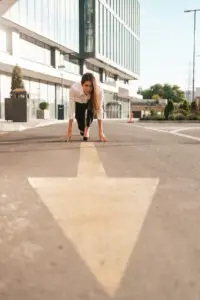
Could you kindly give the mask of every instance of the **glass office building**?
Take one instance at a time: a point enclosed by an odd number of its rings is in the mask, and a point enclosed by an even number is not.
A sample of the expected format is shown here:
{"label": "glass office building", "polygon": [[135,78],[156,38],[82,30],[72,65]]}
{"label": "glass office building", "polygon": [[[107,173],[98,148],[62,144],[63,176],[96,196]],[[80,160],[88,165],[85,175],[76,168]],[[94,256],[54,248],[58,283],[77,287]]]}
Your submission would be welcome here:
{"label": "glass office building", "polygon": [[81,79],[82,72],[91,71],[103,85],[105,102],[105,117],[128,117],[130,97],[126,92],[129,88],[128,80],[139,79],[140,67],[140,8],[138,0],[11,0],[9,8],[8,1],[4,0],[0,3],[0,118],[4,118],[4,99],[9,97],[12,67],[17,64],[21,66],[24,79],[25,87],[30,96],[28,106],[29,118],[36,118],[38,106],[41,101],[49,101],[51,118],[56,118],[58,105],[64,103],[67,118],[67,110],[70,84]]}
{"label": "glass office building", "polygon": [[[93,57],[97,60],[102,61],[108,65],[118,70],[121,69],[121,78],[133,79],[138,78],[140,71],[140,4],[138,0],[79,0],[82,4],[82,10],[85,10],[83,23],[84,25],[84,32],[83,36],[85,37],[84,44],[84,53],[88,58]],[[117,75],[120,72],[116,72]]]}

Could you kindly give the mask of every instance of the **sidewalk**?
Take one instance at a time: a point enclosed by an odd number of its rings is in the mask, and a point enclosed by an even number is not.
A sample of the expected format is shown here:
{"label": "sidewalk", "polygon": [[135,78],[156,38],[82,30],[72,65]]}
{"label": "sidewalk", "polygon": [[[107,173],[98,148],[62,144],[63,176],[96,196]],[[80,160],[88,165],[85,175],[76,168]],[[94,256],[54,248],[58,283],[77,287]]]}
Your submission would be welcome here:
{"label": "sidewalk", "polygon": [[[27,122],[19,122],[5,121],[4,119],[0,119],[0,134],[2,134],[8,132],[18,131],[22,131],[33,128],[49,126],[49,125],[66,123],[69,121],[67,120],[60,120],[54,119],[50,120],[34,119]],[[128,121],[128,119],[104,119],[104,122],[114,122],[127,123]],[[133,119],[132,122],[134,123],[138,121],[138,119]]]}
{"label": "sidewalk", "polygon": [[49,120],[38,120],[40,119],[31,120],[27,122],[15,122],[7,121],[0,119],[0,134],[2,133],[16,131],[22,131],[33,128],[49,126],[49,125],[58,124],[67,123],[67,120],[55,120],[57,119]]}

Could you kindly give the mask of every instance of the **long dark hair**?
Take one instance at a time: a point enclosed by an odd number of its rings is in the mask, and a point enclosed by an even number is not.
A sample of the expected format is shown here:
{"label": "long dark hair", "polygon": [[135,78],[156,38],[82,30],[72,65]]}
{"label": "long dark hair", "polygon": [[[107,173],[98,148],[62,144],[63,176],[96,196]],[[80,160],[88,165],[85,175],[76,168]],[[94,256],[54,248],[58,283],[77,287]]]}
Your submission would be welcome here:
{"label": "long dark hair", "polygon": [[91,99],[91,107],[93,111],[94,114],[98,113],[100,109],[100,92],[98,87],[97,84],[95,76],[91,73],[88,72],[88,73],[83,74],[81,81],[82,86],[86,81],[90,81],[92,85]]}

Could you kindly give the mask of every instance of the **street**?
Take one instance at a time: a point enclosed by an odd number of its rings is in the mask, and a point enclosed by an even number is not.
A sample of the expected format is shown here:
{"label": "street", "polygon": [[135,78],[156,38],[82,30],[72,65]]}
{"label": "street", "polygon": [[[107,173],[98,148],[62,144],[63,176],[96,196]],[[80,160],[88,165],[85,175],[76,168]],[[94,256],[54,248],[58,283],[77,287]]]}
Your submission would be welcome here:
{"label": "street", "polygon": [[83,300],[200,300],[200,242],[199,238],[200,216],[200,162],[199,157],[200,125],[137,123],[129,124],[125,122],[105,121],[103,130],[110,141],[99,144],[96,123],[92,124],[90,141],[84,143],[74,123],[72,143],[64,143],[66,124],[54,125],[17,132],[0,134],[0,299],[5,300]]}

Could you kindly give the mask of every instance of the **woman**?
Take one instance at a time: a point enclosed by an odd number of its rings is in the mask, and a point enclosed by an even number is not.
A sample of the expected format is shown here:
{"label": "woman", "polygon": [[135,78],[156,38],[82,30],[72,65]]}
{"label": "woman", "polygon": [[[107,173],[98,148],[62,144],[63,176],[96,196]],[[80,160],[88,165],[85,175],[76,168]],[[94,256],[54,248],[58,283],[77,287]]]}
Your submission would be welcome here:
{"label": "woman", "polygon": [[96,116],[98,120],[98,125],[99,137],[100,141],[107,141],[106,137],[104,136],[102,123],[103,115],[103,101],[102,92],[96,82],[95,76],[91,73],[85,73],[82,77],[81,82],[76,83],[71,86],[70,91],[70,95],[68,112],[69,116],[69,121],[67,133],[67,141],[71,140],[72,130],[72,125],[74,117],[76,118],[80,132],[83,137],[83,141],[87,141],[89,137],[89,128],[93,120],[94,116]]}

